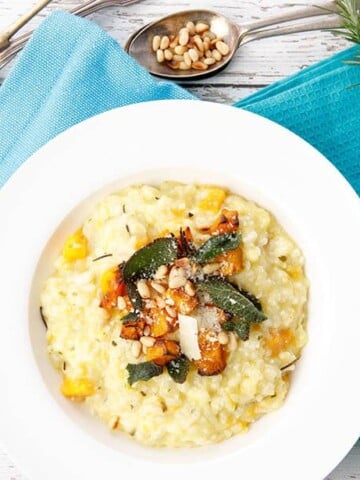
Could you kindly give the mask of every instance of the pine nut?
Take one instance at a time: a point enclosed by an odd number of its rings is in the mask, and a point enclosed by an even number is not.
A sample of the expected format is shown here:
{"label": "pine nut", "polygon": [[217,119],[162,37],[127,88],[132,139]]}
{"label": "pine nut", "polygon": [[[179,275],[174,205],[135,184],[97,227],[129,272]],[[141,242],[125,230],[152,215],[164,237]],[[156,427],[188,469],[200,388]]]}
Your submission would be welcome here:
{"label": "pine nut", "polygon": [[156,280],[160,280],[164,278],[166,276],[168,269],[166,265],[161,265],[157,270],[154,276],[155,281]]}
{"label": "pine nut", "polygon": [[210,48],[210,42],[205,40],[203,42],[204,50],[205,52],[209,50]]}
{"label": "pine nut", "polygon": [[179,45],[174,48],[174,53],[178,55],[182,55],[187,51],[187,47],[182,45]]}
{"label": "pine nut", "polygon": [[148,326],[147,325],[144,329],[144,336],[149,336],[150,334],[150,327]]}
{"label": "pine nut", "polygon": [[156,301],[157,305],[160,309],[164,309],[166,306],[165,300],[162,297],[158,296],[157,298],[156,296]]}
{"label": "pine nut", "polygon": [[215,59],[211,57],[212,58],[208,57],[210,58],[206,58],[204,61],[205,64],[210,66],[211,65],[215,64],[216,63]]}
{"label": "pine nut", "polygon": [[173,54],[170,49],[166,49],[164,52],[164,56],[167,61],[171,61],[173,58]]}
{"label": "pine nut", "polygon": [[117,307],[120,311],[125,309],[126,307],[126,302],[124,298],[122,297],[118,297],[117,300]]}
{"label": "pine nut", "polygon": [[203,22],[198,22],[195,27],[196,34],[197,33],[202,33],[209,30],[209,25]]}
{"label": "pine nut", "polygon": [[190,35],[193,36],[195,33],[195,26],[193,22],[192,21],[188,21],[190,22],[187,22],[186,27],[188,30]]}
{"label": "pine nut", "polygon": [[211,39],[210,38],[207,34],[207,32],[203,33],[201,37],[202,37],[203,42],[208,42],[209,44],[211,43]]}
{"label": "pine nut", "polygon": [[155,342],[155,338],[148,336],[142,336],[140,339],[141,344],[146,347],[151,347],[153,346]]}
{"label": "pine nut", "polygon": [[[183,268],[179,267],[173,267],[170,272],[169,277],[169,287],[170,289],[174,289],[179,288],[185,286],[187,280],[185,275],[185,271]],[[190,68],[185,64],[188,70]],[[180,67],[181,69],[181,65],[180,63]]]}
{"label": "pine nut", "polygon": [[229,46],[224,42],[222,41],[217,41],[216,44],[216,48],[220,53],[220,54],[224,56],[228,55],[228,54],[230,50]]}
{"label": "pine nut", "polygon": [[165,58],[163,50],[159,49],[156,52],[156,58],[158,63],[163,63]]}
{"label": "pine nut", "polygon": [[206,274],[211,274],[219,270],[220,265],[218,263],[214,263],[212,264],[208,264],[203,267],[203,273]]}
{"label": "pine nut", "polygon": [[226,332],[222,331],[218,333],[218,340],[221,345],[225,345],[229,342],[229,338]]}
{"label": "pine nut", "polygon": [[137,288],[139,293],[142,298],[150,298],[151,295],[150,290],[145,280],[139,280],[137,283]]}
{"label": "pine nut", "polygon": [[199,60],[199,55],[197,49],[193,48],[190,48],[188,52],[190,56],[191,60],[195,62]]}
{"label": "pine nut", "polygon": [[222,56],[220,52],[216,49],[214,49],[213,51],[212,49],[212,54],[213,58],[217,61],[220,61],[222,58]]}
{"label": "pine nut", "polygon": [[111,430],[115,430],[118,426],[119,422],[119,416],[112,416],[109,421],[108,424],[108,425]]}
{"label": "pine nut", "polygon": [[155,35],[153,38],[152,43],[152,48],[155,53],[160,47],[160,43],[161,39],[159,35]]}
{"label": "pine nut", "polygon": [[138,341],[133,341],[133,342],[131,346],[131,352],[134,357],[137,358],[139,357],[141,353],[142,347],[141,343]]}
{"label": "pine nut", "polygon": [[179,63],[179,69],[182,70],[189,70],[191,67],[191,65],[189,65],[184,61],[183,61]]}
{"label": "pine nut", "polygon": [[229,350],[232,351],[236,350],[237,346],[238,345],[236,336],[233,332],[229,332],[228,336],[229,338]]}
{"label": "pine nut", "polygon": [[193,37],[194,42],[200,52],[204,52],[204,48],[203,43],[200,37],[198,36],[194,36],[196,37]]}
{"label": "pine nut", "polygon": [[170,317],[175,318],[177,317],[177,313],[176,310],[168,305],[165,307],[166,311]]}
{"label": "pine nut", "polygon": [[179,33],[179,44],[185,46],[189,41],[189,32],[187,28],[182,28]]}
{"label": "pine nut", "polygon": [[161,39],[160,45],[160,49],[163,50],[167,49],[169,47],[170,41],[168,36],[163,36]]}
{"label": "pine nut", "polygon": [[208,38],[209,36],[210,41],[216,38],[217,38],[215,34],[215,33],[210,30],[209,31],[208,30],[206,34],[207,36]]}
{"label": "pine nut", "polygon": [[188,52],[185,52],[184,55],[184,62],[190,67],[191,67],[192,61],[192,60]]}
{"label": "pine nut", "polygon": [[151,287],[159,293],[164,293],[166,289],[165,288],[164,286],[154,281],[151,282]]}
{"label": "pine nut", "polygon": [[172,49],[174,49],[179,43],[179,37],[177,34],[175,37],[170,43],[169,47]]}
{"label": "pine nut", "polygon": [[196,62],[195,61],[192,65],[192,68],[196,70],[207,70],[208,68],[208,66],[204,63],[200,61]]}
{"label": "pine nut", "polygon": [[166,297],[165,303],[168,305],[173,305],[171,306],[175,305],[175,302],[172,298],[168,297],[167,299]]}
{"label": "pine nut", "polygon": [[188,280],[185,285],[185,287],[184,289],[186,294],[190,296],[195,296],[196,291],[191,281]]}
{"label": "pine nut", "polygon": [[177,62],[183,62],[184,60],[184,59],[183,55],[179,55],[175,54],[173,57],[173,60]]}
{"label": "pine nut", "polygon": [[179,68],[179,62],[173,61],[169,62],[168,61],[167,66],[168,66],[172,69],[174,70],[178,70]]}

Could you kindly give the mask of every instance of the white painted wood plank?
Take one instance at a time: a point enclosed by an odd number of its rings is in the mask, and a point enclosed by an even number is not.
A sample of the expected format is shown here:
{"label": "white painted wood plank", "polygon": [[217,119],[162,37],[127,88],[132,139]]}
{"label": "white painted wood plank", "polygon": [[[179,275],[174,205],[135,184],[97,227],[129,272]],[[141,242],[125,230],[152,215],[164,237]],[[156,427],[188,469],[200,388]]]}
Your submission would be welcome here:
{"label": "white painted wood plank", "polygon": [[[345,41],[327,32],[311,32],[284,37],[272,38],[251,43],[240,49],[231,65],[217,76],[191,84],[189,89],[201,99],[228,104],[245,97],[260,88],[283,78],[303,68],[346,48],[349,44]],[[290,8],[300,8],[314,4],[314,0],[301,0],[288,3],[284,0],[230,0],[196,1],[182,0],[173,1],[161,0],[144,0],[143,2],[127,7],[111,7],[90,17],[106,30],[122,45],[133,31],[146,23],[173,11],[196,7],[212,8],[228,16],[238,23],[271,16]],[[335,470],[329,475],[327,480],[360,480],[360,441]],[[8,25],[19,15],[27,10],[36,0],[0,0],[0,30]],[[0,449],[0,480],[26,480],[8,456]],[[33,28],[52,10],[59,8],[69,9],[80,3],[80,0],[55,0],[28,25]],[[0,71],[0,82],[7,76],[12,65]]]}

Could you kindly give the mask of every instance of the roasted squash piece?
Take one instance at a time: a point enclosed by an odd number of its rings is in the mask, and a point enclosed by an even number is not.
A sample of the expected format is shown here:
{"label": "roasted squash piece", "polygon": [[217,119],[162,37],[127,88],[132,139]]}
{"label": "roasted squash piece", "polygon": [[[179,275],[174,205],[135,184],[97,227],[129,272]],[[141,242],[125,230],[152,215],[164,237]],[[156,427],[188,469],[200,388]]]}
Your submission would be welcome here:
{"label": "roasted squash piece", "polygon": [[282,329],[270,330],[270,334],[265,340],[265,345],[270,351],[272,357],[276,357],[282,352],[286,350],[288,346],[292,343],[294,339],[294,335],[293,331],[289,328],[284,328]]}
{"label": "roasted squash piece", "polygon": [[238,249],[231,250],[217,257],[215,260],[216,263],[220,263],[219,273],[224,276],[229,276],[240,272],[243,268],[243,252],[241,247],[236,248]]}
{"label": "roasted squash piece", "polygon": [[80,400],[82,400],[89,396],[93,395],[95,392],[95,386],[93,381],[89,378],[73,378],[65,377],[62,384],[61,388],[61,392],[65,397]]}
{"label": "roasted squash piece", "polygon": [[215,375],[220,373],[226,368],[226,354],[224,348],[218,341],[216,333],[210,330],[204,330],[199,333],[198,340],[201,355],[201,359],[194,362],[199,374],[205,376]]}
{"label": "roasted squash piece", "polygon": [[150,329],[150,335],[156,338],[164,335],[169,332],[173,331],[173,327],[172,322],[168,319],[168,315],[165,309],[155,308],[151,308],[147,314],[151,318]]}
{"label": "roasted squash piece", "polygon": [[126,295],[126,287],[123,281],[122,276],[120,269],[117,267],[112,269],[111,269],[104,272],[100,280],[100,287],[103,295],[100,303],[100,307],[109,310],[117,306],[117,301],[118,297]]}
{"label": "roasted squash piece", "polygon": [[152,347],[148,347],[146,354],[146,361],[153,361],[158,365],[164,366],[165,365],[179,356],[181,352],[178,342],[170,340],[166,340],[158,339]]}
{"label": "roasted squash piece", "polygon": [[198,304],[198,300],[196,296],[191,296],[186,293],[183,288],[178,288],[176,289],[170,289],[166,292],[166,296],[171,298],[174,301],[176,310],[180,313],[186,315],[190,314],[194,310]]}
{"label": "roasted squash piece", "polygon": [[212,226],[208,230],[209,233],[213,235],[220,235],[222,234],[235,232],[239,229],[239,224],[238,211],[234,210],[223,209],[220,216]]}
{"label": "roasted squash piece", "polygon": [[121,327],[120,336],[121,337],[125,339],[134,340],[138,340],[143,334],[145,326],[145,320],[141,318],[135,321],[124,322]]}

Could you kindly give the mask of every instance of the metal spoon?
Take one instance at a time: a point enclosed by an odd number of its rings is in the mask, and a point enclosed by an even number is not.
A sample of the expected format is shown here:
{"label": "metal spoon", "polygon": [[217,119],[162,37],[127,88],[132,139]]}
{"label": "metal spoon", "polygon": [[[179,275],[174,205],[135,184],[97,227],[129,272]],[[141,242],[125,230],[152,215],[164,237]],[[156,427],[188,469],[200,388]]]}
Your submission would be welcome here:
{"label": "metal spoon", "polygon": [[[237,25],[225,16],[209,10],[191,10],[175,13],[162,18],[143,27],[132,35],[125,46],[126,51],[151,73],[157,76],[182,81],[213,75],[224,68],[233,58],[239,46],[254,40],[277,35],[329,28],[338,28],[341,24],[340,16],[336,14],[335,3],[331,1],[319,6],[295,12],[291,12],[275,17],[246,24]],[[178,32],[189,21],[195,22],[202,21],[208,24],[217,37],[223,38],[230,48],[230,52],[218,62],[211,66],[206,71],[192,70],[173,70],[164,63],[158,63],[152,48],[152,40],[155,35],[170,35]],[[327,21],[314,19],[310,22],[280,27],[273,27],[282,23],[317,16],[328,15]]]}
{"label": "metal spoon", "polygon": [[9,26],[2,32],[0,32],[0,51],[6,48],[10,45],[10,40],[22,27],[48,4],[53,0],[40,0],[36,5]]}

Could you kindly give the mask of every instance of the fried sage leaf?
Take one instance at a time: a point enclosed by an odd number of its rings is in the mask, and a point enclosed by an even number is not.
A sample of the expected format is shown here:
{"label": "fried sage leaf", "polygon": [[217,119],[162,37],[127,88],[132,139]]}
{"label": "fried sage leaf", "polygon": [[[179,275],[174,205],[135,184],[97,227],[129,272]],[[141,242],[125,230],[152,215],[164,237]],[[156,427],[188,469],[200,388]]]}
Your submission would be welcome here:
{"label": "fried sage leaf", "polygon": [[189,359],[183,354],[175,359],[170,361],[167,365],[167,369],[169,374],[175,382],[181,384],[185,382],[187,375],[189,371],[190,363]]}
{"label": "fried sage leaf", "polygon": [[123,317],[121,319],[122,323],[125,324],[137,321],[139,317],[138,313],[134,311],[129,313]]}
{"label": "fried sage leaf", "polygon": [[250,322],[246,320],[242,320],[235,317],[234,318],[222,324],[222,329],[226,331],[232,331],[236,333],[241,340],[245,341],[249,339],[250,331]]}
{"label": "fried sage leaf", "polygon": [[123,277],[125,281],[135,280],[141,278],[148,278],[155,273],[158,268],[163,265],[167,265],[175,261],[177,257],[178,244],[176,239],[172,237],[167,237],[154,240],[153,242],[145,246],[134,253],[125,264],[123,268]]}
{"label": "fried sage leaf", "polygon": [[209,277],[208,279],[196,282],[196,288],[201,291],[207,293],[216,307],[223,309],[224,311],[249,322],[259,323],[263,321],[267,318],[250,300],[243,295],[230,283],[218,277]]}
{"label": "fried sage leaf", "polygon": [[218,256],[228,251],[233,250],[239,247],[241,242],[241,237],[240,233],[224,233],[226,234],[211,237],[200,247],[194,255],[194,259],[201,265],[206,263],[214,259]]}
{"label": "fried sage leaf", "polygon": [[143,306],[143,302],[141,297],[138,291],[136,286],[133,282],[129,281],[128,281],[126,282],[125,283],[126,287],[126,291],[128,295],[135,312],[139,312],[142,310]]}
{"label": "fried sage leaf", "polygon": [[147,381],[156,376],[160,375],[163,371],[163,367],[158,365],[151,361],[147,361],[149,362],[144,362],[136,364],[128,364],[126,368],[129,371],[128,382],[131,385],[138,381]]}

